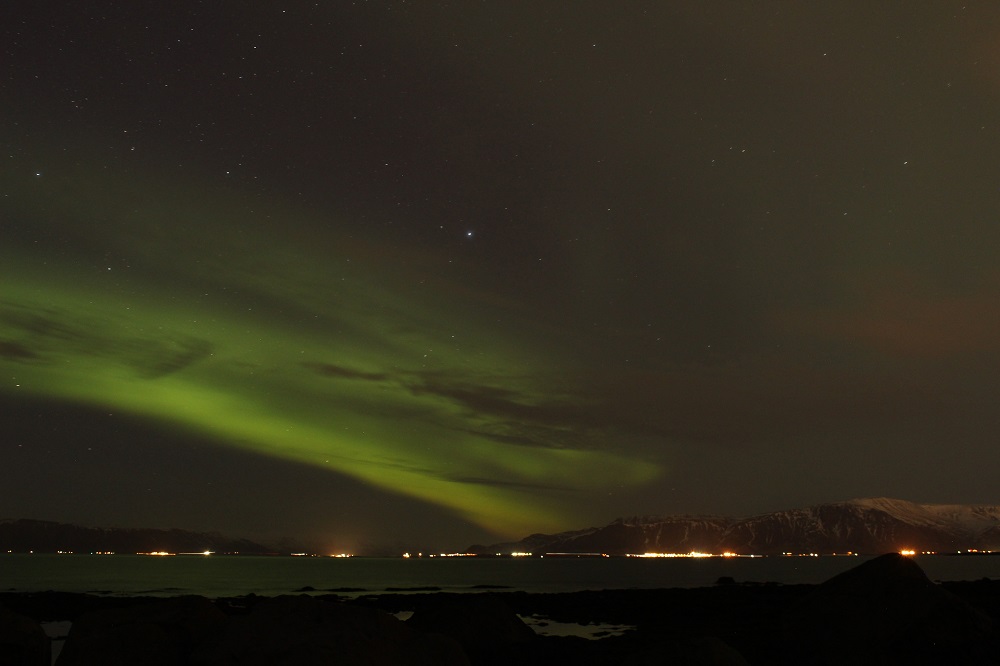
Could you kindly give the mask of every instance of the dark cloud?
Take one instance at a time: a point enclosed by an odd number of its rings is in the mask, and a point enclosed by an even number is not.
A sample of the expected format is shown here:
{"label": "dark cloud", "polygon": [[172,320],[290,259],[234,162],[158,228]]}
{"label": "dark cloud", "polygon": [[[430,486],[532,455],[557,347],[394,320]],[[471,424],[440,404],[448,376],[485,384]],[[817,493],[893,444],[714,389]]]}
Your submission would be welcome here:
{"label": "dark cloud", "polygon": [[10,361],[25,361],[34,360],[38,358],[37,354],[18,342],[0,341],[0,355]]}
{"label": "dark cloud", "polygon": [[313,362],[303,362],[302,366],[322,376],[336,378],[380,382],[390,380],[391,376],[386,373],[374,373],[361,371],[342,366],[327,363]]}
{"label": "dark cloud", "polygon": [[[524,434],[510,434],[502,432],[495,432],[482,429],[460,429],[460,431],[503,444],[531,447],[564,448],[558,444],[543,437],[531,436]],[[521,424],[504,423],[494,427],[498,429],[505,429],[511,432],[523,432],[530,429]]]}
{"label": "dark cloud", "polygon": [[139,342],[137,346],[144,351],[150,360],[146,363],[139,366],[140,373],[144,378],[154,379],[178,372],[193,365],[211,356],[215,347],[210,341],[201,339],[187,339],[185,340],[171,341]]}
{"label": "dark cloud", "polygon": [[418,374],[414,381],[408,382],[407,387],[416,396],[428,394],[449,399],[473,413],[486,413],[514,419],[535,420],[535,416],[544,418],[546,407],[532,404],[533,399],[514,390],[491,385],[480,385],[468,383],[458,378],[446,378],[436,374]]}
{"label": "dark cloud", "polygon": [[919,290],[876,287],[858,303],[785,312],[779,318],[781,324],[790,335],[805,335],[814,339],[890,357],[939,360],[980,355],[1000,360],[1000,289],[991,288],[959,293],[936,293]]}
{"label": "dark cloud", "polygon": [[[449,427],[453,430],[482,437],[499,443],[519,446],[553,448],[574,448],[567,441],[575,438],[567,432],[564,420],[573,416],[573,408],[551,404],[513,389],[503,388],[493,384],[476,384],[468,382],[463,376],[452,376],[437,372],[367,372],[329,363],[303,362],[303,367],[325,377],[374,382],[393,382],[403,386],[415,396],[432,396],[448,400],[482,423],[479,428]],[[582,437],[576,436],[576,445],[583,445]],[[492,380],[498,383],[504,382],[504,377],[497,377]]]}
{"label": "dark cloud", "polygon": [[43,345],[46,341],[75,342],[88,338],[87,334],[67,321],[68,314],[36,304],[3,302],[0,305],[0,322],[4,327],[22,337],[34,341],[40,341]]}
{"label": "dark cloud", "polygon": [[157,332],[161,337],[134,337],[129,326],[120,321],[104,320],[82,308],[78,312],[64,311],[26,304],[6,305],[0,311],[0,321],[9,336],[15,336],[27,342],[5,342],[2,355],[12,360],[45,360],[51,363],[68,351],[87,356],[111,359],[133,368],[144,379],[154,379],[177,372],[196,364],[213,354],[214,346],[210,341],[189,336],[171,337],[170,331],[157,326]]}
{"label": "dark cloud", "polygon": [[579,489],[570,488],[552,485],[528,483],[491,478],[479,477],[456,476],[443,476],[450,481],[473,485],[492,487],[521,489],[525,490],[567,493],[580,492]]}

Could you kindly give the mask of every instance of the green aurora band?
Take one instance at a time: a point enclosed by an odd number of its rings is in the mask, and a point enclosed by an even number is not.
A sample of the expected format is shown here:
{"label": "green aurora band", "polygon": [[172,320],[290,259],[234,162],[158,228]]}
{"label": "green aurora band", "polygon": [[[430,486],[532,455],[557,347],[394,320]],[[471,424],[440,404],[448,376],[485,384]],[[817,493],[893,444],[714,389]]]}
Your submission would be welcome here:
{"label": "green aurora band", "polygon": [[[6,371],[0,390],[13,396],[29,394],[131,413],[211,437],[213,441],[350,475],[371,485],[445,507],[498,535],[521,536],[528,530],[562,530],[574,519],[583,491],[640,486],[660,476],[658,464],[624,452],[598,424],[582,426],[571,418],[583,408],[553,349],[539,348],[540,334],[524,315],[491,294],[478,292],[436,270],[433,252],[405,256],[363,239],[351,238],[309,212],[257,200],[249,206],[236,190],[207,192],[191,185],[172,189],[128,179],[121,183],[68,169],[61,175],[22,179],[16,195],[4,200],[5,215],[21,227],[20,242],[3,249],[3,290],[0,299],[0,361]],[[265,231],[263,221],[288,220],[286,235]]]}

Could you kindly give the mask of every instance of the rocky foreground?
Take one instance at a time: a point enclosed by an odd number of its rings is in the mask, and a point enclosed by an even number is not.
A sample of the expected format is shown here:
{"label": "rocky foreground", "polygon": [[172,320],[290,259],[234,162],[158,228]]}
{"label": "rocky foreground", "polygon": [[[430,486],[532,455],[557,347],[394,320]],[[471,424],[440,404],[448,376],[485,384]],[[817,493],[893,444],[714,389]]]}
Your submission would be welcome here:
{"label": "rocky foreground", "polygon": [[[348,600],[335,595],[227,598],[214,600],[194,596],[170,598],[107,598],[68,593],[0,594],[0,663],[22,665],[49,664],[50,645],[38,622],[71,619],[72,628],[57,662],[61,666],[85,664],[203,665],[328,664],[402,665],[587,664],[1000,664],[1000,580],[934,584],[912,560],[892,554],[870,560],[819,585],[750,584],[723,580],[712,589],[617,590],[554,594],[503,592],[452,594],[379,594]],[[625,624],[636,627],[623,635],[594,640],[536,635],[517,615],[541,615],[560,622]],[[414,611],[405,623],[390,614],[402,610]]]}

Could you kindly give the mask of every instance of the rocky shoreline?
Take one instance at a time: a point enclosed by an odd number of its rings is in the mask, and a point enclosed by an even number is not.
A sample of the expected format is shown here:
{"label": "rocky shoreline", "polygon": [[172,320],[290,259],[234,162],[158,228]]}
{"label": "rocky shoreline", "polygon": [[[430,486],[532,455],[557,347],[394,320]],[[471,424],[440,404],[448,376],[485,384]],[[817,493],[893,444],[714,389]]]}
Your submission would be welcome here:
{"label": "rocky shoreline", "polygon": [[[913,560],[893,554],[870,560],[819,585],[777,585],[720,580],[714,587],[693,589],[611,590],[545,594],[507,591],[388,593],[348,597],[336,594],[303,594],[274,597],[245,596],[211,600],[203,597],[110,597],[64,593],[0,593],[0,652],[3,664],[33,665],[50,664],[50,643],[39,622],[72,621],[72,628],[56,664],[188,664],[192,665],[271,664],[461,665],[534,664],[914,664],[967,663],[1000,664],[1000,580],[932,583]],[[599,639],[539,635],[520,619],[530,615],[544,622],[625,625],[631,630]],[[392,615],[412,610],[405,622]]]}

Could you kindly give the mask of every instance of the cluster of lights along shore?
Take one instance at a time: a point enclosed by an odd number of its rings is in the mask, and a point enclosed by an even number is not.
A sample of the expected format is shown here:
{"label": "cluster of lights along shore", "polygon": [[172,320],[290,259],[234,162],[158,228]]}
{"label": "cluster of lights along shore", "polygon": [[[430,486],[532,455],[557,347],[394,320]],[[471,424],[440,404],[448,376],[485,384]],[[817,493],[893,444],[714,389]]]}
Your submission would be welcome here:
{"label": "cluster of lights along shore", "polygon": [[[748,554],[725,551],[721,553],[711,553],[695,551],[685,553],[663,552],[628,553],[623,555],[597,552],[550,552],[535,554],[531,552],[519,552],[486,554],[461,552],[449,553],[417,553],[405,552],[401,554],[402,559],[475,557],[484,558],[610,558],[614,557],[637,558],[742,558],[846,556],[855,557],[861,554],[853,551],[825,553],[807,552],[783,552],[778,555]],[[218,553],[208,550],[196,552],[180,552],[158,551],[138,552],[133,555],[146,556],[201,556],[205,557],[214,555],[233,556],[277,556],[351,558],[357,556],[350,553],[337,553],[325,555],[304,552],[288,553],[248,554],[236,552]],[[944,552],[903,548],[897,552],[904,556],[927,555],[991,555],[999,551],[980,549],[970,549]],[[73,555],[77,554],[90,555],[127,555],[132,553],[117,553],[113,551],[95,551],[83,553],[67,550],[56,550],[55,555]],[[15,554],[13,550],[7,550],[6,554]],[[26,554],[36,554],[33,549]]]}

